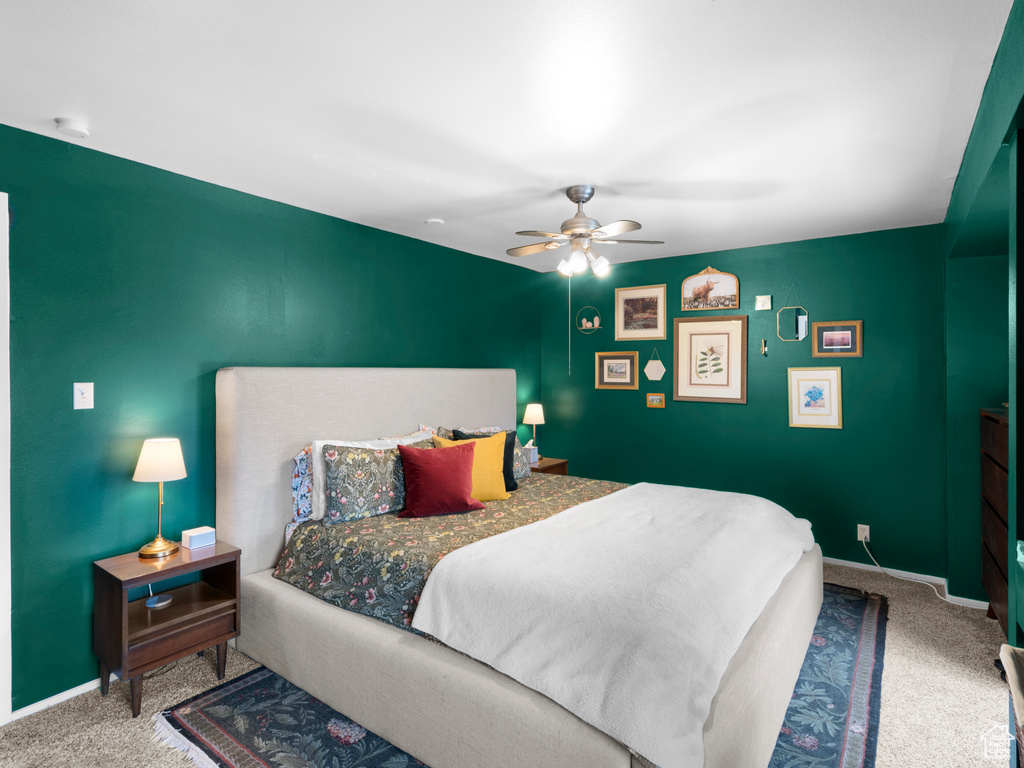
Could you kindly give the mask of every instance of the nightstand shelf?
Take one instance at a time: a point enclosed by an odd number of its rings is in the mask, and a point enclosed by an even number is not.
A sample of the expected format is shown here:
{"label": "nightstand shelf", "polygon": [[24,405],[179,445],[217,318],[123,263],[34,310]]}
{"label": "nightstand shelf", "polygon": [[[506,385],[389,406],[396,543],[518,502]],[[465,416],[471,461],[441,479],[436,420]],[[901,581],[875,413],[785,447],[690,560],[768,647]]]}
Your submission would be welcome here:
{"label": "nightstand shelf", "polygon": [[548,457],[542,457],[530,465],[531,472],[536,473],[562,475],[568,475],[568,459],[563,459]]}
{"label": "nightstand shelf", "polygon": [[[141,559],[135,552],[95,562],[93,568],[95,601],[93,643],[99,661],[102,696],[108,693],[110,672],[131,683],[132,715],[138,717],[141,707],[141,680],[144,673],[191,654],[217,646],[217,679],[222,679],[225,672],[227,640],[237,636],[239,629],[239,549],[219,542],[212,546],[194,550],[182,548],[176,555],[160,560]],[[199,581],[159,592],[172,597],[171,603],[164,608],[147,608],[145,598],[128,601],[129,589],[192,573],[199,574]]]}

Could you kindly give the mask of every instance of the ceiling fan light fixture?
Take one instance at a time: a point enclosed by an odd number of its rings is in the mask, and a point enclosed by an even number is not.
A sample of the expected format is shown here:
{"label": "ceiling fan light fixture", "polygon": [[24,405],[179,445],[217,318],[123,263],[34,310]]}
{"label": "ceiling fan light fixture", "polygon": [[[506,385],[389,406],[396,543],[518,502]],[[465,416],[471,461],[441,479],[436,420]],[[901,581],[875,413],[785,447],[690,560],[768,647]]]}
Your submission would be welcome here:
{"label": "ceiling fan light fixture", "polygon": [[588,261],[583,250],[574,249],[568,261],[568,265],[574,275],[586,270],[588,266]]}
{"label": "ceiling fan light fixture", "polygon": [[598,256],[591,264],[591,269],[594,275],[598,277],[604,277],[610,273],[610,264],[604,256]]}
{"label": "ceiling fan light fixture", "polygon": [[567,277],[572,277],[573,271],[569,264],[569,262],[563,259],[558,265],[556,269],[561,274]]}

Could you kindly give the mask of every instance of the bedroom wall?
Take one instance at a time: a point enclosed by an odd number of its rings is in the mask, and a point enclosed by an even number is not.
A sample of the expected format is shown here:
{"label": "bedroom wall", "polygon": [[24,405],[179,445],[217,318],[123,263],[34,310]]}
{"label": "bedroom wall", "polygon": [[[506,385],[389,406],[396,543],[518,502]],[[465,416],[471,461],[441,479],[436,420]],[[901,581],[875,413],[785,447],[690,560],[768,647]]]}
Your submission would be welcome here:
{"label": "bedroom wall", "polygon": [[[945,575],[943,277],[940,226],[898,230],[616,265],[606,280],[583,276],[572,280],[572,319],[567,306],[568,279],[549,273],[543,323],[543,401],[548,421],[538,434],[542,453],[570,459],[571,473],[630,482],[645,480],[753,493],[766,496],[810,521],[826,556],[869,563],[856,537],[856,524],[869,523],[875,555],[887,566],[927,574]],[[672,401],[672,317],[733,314],[748,314],[747,405]],[[841,366],[844,428],[839,430],[789,428],[787,401],[787,366]],[[864,358],[812,358],[810,338],[789,344],[776,339],[776,310],[787,303],[804,305],[812,320],[864,320]],[[614,288],[667,283],[669,338],[659,342],[615,342],[614,337]],[[642,378],[637,391],[611,391],[594,389],[594,352],[637,349],[641,370],[656,348],[669,371],[660,383]],[[710,265],[739,276],[741,308],[737,311],[681,312],[681,281]],[[569,329],[578,308],[591,304],[601,312],[603,329],[590,335],[571,331],[571,374],[568,365]],[[646,409],[645,393],[664,392],[669,399],[664,409]],[[754,311],[756,294],[772,294],[773,311]],[[760,356],[760,339],[768,339],[768,357]]]}
{"label": "bedroom wall", "polygon": [[980,449],[979,408],[998,407],[1008,400],[1008,333],[1006,297],[1008,286],[1008,256],[998,256],[948,259],[946,279],[946,421],[948,558],[947,571],[948,585],[952,594],[988,602],[988,598],[981,584]]}
{"label": "bedroom wall", "polygon": [[[214,524],[214,374],[226,365],[368,365],[517,368],[521,403],[538,399],[540,377],[538,274],[189,179],[62,142],[0,125],[0,190],[10,195],[12,479],[13,709],[18,709],[98,677],[91,649],[91,561],[136,549],[155,535],[156,487],[130,481],[143,439],[168,434],[181,438],[189,477],[165,485],[164,535],[177,539],[182,529]],[[96,409],[72,411],[72,382],[94,381]]]}

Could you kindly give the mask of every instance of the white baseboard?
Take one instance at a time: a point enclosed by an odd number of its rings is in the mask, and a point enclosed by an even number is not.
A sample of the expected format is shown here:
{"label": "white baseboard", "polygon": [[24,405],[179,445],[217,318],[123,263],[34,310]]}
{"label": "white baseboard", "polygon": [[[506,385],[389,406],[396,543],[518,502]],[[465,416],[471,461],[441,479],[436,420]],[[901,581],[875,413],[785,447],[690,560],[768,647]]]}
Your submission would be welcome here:
{"label": "white baseboard", "polygon": [[882,569],[874,565],[828,557],[823,557],[823,561],[831,564],[858,569],[881,573],[887,572],[899,578],[925,582],[941,586],[945,591],[947,601],[957,605],[987,611],[989,603],[983,601],[955,596],[949,593],[947,581],[940,577],[920,574],[889,568]]}
{"label": "white baseboard", "polygon": [[[12,712],[8,720],[0,723],[2,725],[42,711],[62,702],[87,692],[100,689],[100,677],[83,684]],[[110,674],[111,683],[118,680],[115,674]]]}

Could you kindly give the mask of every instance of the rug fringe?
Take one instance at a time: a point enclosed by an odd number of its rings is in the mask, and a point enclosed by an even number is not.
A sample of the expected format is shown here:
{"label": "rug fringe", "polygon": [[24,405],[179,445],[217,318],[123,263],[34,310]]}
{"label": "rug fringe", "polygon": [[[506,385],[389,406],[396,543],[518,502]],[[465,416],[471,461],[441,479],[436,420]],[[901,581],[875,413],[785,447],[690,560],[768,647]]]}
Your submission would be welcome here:
{"label": "rug fringe", "polygon": [[165,716],[168,712],[159,712],[153,715],[154,727],[153,740],[157,742],[178,750],[199,768],[220,768],[220,764],[214,761],[194,744],[182,736],[167,720]]}

